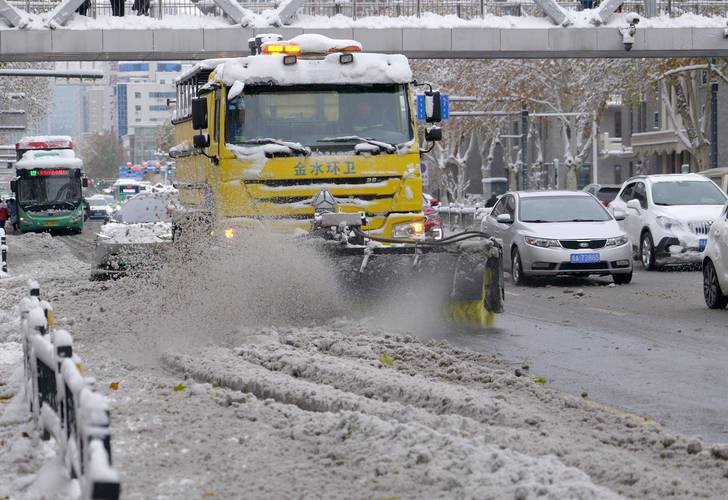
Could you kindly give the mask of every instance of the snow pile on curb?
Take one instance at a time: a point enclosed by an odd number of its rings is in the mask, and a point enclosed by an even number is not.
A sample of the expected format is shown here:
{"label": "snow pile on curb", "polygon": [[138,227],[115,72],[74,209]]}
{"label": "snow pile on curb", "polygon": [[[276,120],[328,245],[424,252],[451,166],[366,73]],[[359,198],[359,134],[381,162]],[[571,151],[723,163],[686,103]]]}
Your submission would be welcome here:
{"label": "snow pile on curb", "polygon": [[108,223],[103,225],[99,234],[100,239],[105,243],[126,244],[141,243],[139,244],[153,243],[157,243],[171,239],[172,224],[167,222],[157,222],[155,223],[136,223],[132,224],[114,223]]}

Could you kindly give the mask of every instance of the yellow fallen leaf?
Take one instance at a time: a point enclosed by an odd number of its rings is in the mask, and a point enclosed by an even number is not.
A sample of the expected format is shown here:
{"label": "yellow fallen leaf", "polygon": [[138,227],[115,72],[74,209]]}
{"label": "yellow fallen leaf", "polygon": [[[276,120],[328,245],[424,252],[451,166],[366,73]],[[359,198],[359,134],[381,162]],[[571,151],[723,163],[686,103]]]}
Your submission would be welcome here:
{"label": "yellow fallen leaf", "polygon": [[114,391],[118,390],[120,382],[116,381],[109,383],[109,388]]}
{"label": "yellow fallen leaf", "polygon": [[174,387],[174,391],[181,392],[179,391],[184,391],[186,388],[187,387],[183,384],[181,383],[175,386]]}
{"label": "yellow fallen leaf", "polygon": [[12,399],[13,396],[11,395],[0,395],[0,401],[7,401],[11,399]]}
{"label": "yellow fallen leaf", "polygon": [[210,497],[214,496],[214,493],[208,490],[207,490],[203,492],[203,497]]}
{"label": "yellow fallen leaf", "polygon": [[379,360],[381,364],[385,366],[392,367],[394,364],[394,358],[389,355],[385,353],[380,356]]}

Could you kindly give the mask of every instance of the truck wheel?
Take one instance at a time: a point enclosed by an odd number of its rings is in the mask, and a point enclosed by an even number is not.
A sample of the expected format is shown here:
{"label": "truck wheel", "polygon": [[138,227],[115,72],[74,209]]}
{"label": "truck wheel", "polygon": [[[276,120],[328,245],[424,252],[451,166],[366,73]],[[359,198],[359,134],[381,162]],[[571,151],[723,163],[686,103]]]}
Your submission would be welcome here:
{"label": "truck wheel", "polygon": [[712,262],[708,260],[703,267],[703,284],[704,298],[707,306],[711,309],[724,309],[728,303],[728,297],[724,295],[719,283],[716,270]]}
{"label": "truck wheel", "polygon": [[648,271],[652,271],[656,269],[655,249],[652,237],[650,233],[646,231],[642,236],[640,249],[641,261],[644,269]]}

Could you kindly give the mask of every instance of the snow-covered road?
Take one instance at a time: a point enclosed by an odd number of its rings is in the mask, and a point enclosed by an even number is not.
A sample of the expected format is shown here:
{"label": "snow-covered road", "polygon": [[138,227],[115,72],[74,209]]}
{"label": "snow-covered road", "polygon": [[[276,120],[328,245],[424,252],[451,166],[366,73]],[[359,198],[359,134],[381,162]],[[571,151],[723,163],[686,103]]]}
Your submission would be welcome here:
{"label": "snow-covered road", "polygon": [[75,346],[112,406],[112,445],[114,464],[122,474],[123,498],[523,498],[710,497],[722,497],[728,484],[728,448],[705,446],[689,437],[671,434],[650,421],[538,385],[523,367],[520,378],[496,357],[458,349],[443,342],[390,333],[371,321],[345,318],[326,277],[325,265],[303,249],[266,241],[221,254],[191,258],[192,264],[170,265],[154,275],[103,282],[88,281],[90,270],[59,239],[44,235],[11,236],[9,240],[13,277],[0,281],[0,451],[0,497],[34,499],[54,479],[52,498],[73,498],[77,489],[59,476],[50,445],[35,447],[18,393],[19,337],[11,311],[31,275],[41,282],[44,296],[53,303],[58,321],[75,335]]}

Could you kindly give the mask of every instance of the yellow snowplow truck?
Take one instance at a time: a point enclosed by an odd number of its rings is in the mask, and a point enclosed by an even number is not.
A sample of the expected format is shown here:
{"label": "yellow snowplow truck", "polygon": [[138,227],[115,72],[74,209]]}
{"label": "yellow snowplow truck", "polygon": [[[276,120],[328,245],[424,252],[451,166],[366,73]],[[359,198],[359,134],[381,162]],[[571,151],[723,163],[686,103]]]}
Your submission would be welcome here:
{"label": "yellow snowplow truck", "polygon": [[[202,61],[177,79],[175,124],[177,144],[169,153],[177,159],[176,183],[185,211],[175,215],[175,236],[204,225],[189,221],[207,221],[205,230],[228,239],[244,238],[253,224],[307,238],[320,247],[348,290],[368,302],[412,292],[439,296],[449,317],[483,325],[492,320],[492,314],[503,311],[502,250],[498,242],[476,231],[453,234],[439,240],[425,239],[420,149],[416,119],[415,84],[406,56],[365,53],[359,43],[352,40],[334,40],[317,34],[304,34],[284,42],[278,35],[262,35],[250,40],[251,56]],[[429,89],[423,101],[428,124],[440,121],[440,94]],[[432,126],[425,133],[426,143],[441,138],[440,128]]]}

